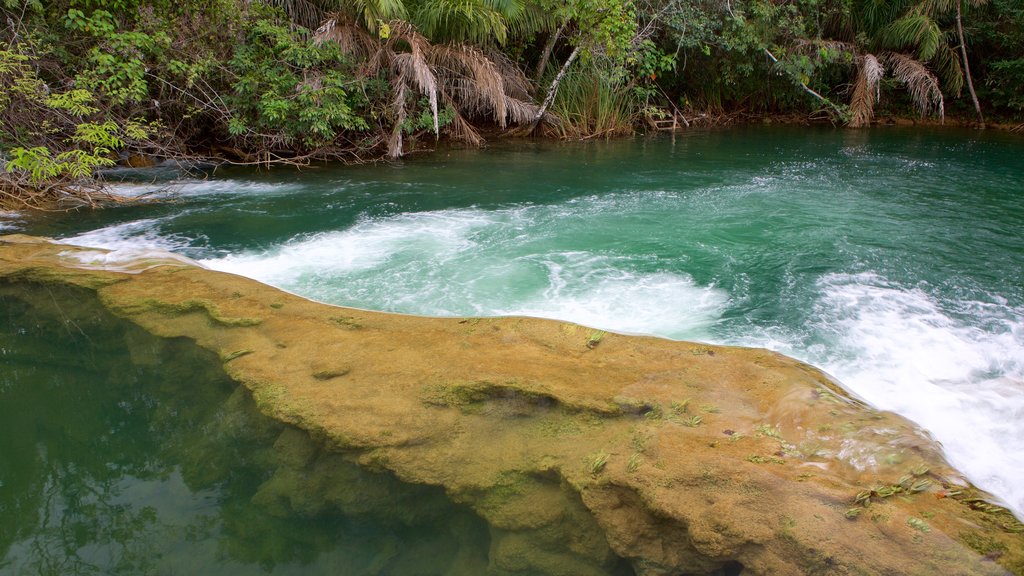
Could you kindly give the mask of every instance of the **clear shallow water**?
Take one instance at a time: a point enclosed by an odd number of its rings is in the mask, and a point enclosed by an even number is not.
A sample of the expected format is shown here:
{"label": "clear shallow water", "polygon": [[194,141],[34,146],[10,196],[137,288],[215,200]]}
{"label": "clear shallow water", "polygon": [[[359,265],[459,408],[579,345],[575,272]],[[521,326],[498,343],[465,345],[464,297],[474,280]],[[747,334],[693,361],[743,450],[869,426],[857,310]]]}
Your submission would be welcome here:
{"label": "clear shallow water", "polygon": [[221,172],[215,180],[180,183],[177,202],[6,224],[29,233],[58,236],[71,243],[134,251],[156,248],[175,250],[214,268],[249,276],[322,301],[379,310],[452,316],[518,314],[559,318],[611,330],[775,349],[823,368],[872,405],[903,414],[925,427],[943,444],[952,463],[1024,517],[1024,238],[1024,142],[1013,135],[947,131],[848,131],[752,128],[682,135],[676,139],[561,145],[546,143],[497,145],[488,150],[443,152],[384,166],[279,170],[263,174]]}
{"label": "clear shallow water", "polygon": [[225,575],[477,575],[485,571],[489,541],[487,524],[466,510],[452,505],[440,490],[403,484],[389,476],[365,472],[339,455],[319,452],[304,434],[261,416],[248,394],[226,378],[217,359],[186,340],[161,340],[102,311],[87,293],[41,287],[16,290],[0,285],[0,492],[0,574],[49,576],[210,574]]}

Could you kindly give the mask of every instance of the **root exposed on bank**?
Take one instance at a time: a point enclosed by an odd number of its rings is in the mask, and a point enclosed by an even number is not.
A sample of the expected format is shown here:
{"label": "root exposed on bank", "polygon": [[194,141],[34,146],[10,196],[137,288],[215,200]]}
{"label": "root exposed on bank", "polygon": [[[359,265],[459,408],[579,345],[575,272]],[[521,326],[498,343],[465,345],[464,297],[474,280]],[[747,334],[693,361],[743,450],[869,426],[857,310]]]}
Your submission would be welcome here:
{"label": "root exposed on bank", "polygon": [[29,209],[48,211],[63,211],[84,208],[95,208],[113,204],[126,204],[140,201],[140,198],[126,196],[115,193],[101,180],[94,179],[78,180],[62,180],[40,183],[32,183],[27,176],[3,172],[0,176],[0,209],[11,210]]}

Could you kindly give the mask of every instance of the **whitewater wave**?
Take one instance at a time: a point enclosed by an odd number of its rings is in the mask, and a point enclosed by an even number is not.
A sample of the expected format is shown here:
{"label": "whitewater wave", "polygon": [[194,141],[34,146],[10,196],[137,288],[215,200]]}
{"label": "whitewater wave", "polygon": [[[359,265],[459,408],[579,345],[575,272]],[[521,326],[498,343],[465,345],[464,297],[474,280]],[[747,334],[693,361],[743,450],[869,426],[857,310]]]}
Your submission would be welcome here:
{"label": "whitewater wave", "polygon": [[767,329],[758,334],[732,335],[725,343],[768,347],[816,365],[838,378],[847,388],[876,407],[901,414],[927,429],[943,446],[950,463],[966,473],[973,483],[998,496],[1019,516],[1024,516],[1024,437],[1024,312],[995,295],[987,301],[944,302],[921,287],[905,287],[872,272],[853,274],[826,274],[816,283],[819,294],[810,323],[804,330]]}
{"label": "whitewater wave", "polygon": [[497,211],[469,209],[399,215],[393,218],[366,220],[349,229],[297,238],[273,249],[201,260],[210,268],[251,277],[329,303],[439,316],[468,316],[523,315],[559,319],[615,331],[697,338],[716,322],[729,301],[726,293],[712,286],[700,286],[687,274],[637,271],[634,257],[578,250],[549,251],[537,229],[552,229],[550,220],[559,216],[546,207],[520,207]]}
{"label": "whitewater wave", "polygon": [[16,213],[4,212],[0,211],[0,234],[4,234],[13,233],[19,230],[23,225],[20,217]]}
{"label": "whitewater wave", "polygon": [[151,219],[142,219],[106,227],[64,238],[60,242],[72,245],[109,250],[119,258],[123,259],[138,255],[156,251],[181,252],[188,250],[195,240],[176,234],[169,234],[162,232],[161,227],[169,218],[153,218]]}

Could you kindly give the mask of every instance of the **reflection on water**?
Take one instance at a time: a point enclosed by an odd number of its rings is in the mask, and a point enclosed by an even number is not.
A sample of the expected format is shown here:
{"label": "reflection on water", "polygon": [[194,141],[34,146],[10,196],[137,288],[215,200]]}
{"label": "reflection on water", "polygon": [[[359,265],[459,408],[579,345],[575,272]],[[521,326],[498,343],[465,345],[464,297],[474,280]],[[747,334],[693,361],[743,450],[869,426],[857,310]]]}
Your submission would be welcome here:
{"label": "reflection on water", "polygon": [[104,312],[84,293],[41,286],[29,290],[0,285],[0,502],[0,573],[54,575],[89,574],[425,574],[478,574],[486,570],[489,537],[486,524],[470,512],[452,505],[439,490],[403,484],[389,476],[368,473],[338,454],[323,450],[305,434],[259,415],[248,393],[228,380],[214,357],[185,340],[161,340]]}

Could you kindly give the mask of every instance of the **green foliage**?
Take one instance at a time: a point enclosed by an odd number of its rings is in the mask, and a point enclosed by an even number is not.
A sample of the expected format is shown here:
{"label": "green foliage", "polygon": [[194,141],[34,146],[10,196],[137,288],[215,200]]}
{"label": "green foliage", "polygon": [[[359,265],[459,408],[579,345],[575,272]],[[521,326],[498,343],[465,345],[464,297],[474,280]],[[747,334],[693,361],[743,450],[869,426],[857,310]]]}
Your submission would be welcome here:
{"label": "green foliage", "polygon": [[50,150],[44,147],[36,147],[29,149],[17,147],[10,150],[10,158],[6,161],[5,170],[9,173],[23,172],[29,176],[29,181],[34,185],[42,185],[50,181],[71,179],[75,180],[91,177],[97,168],[114,165],[113,160],[95,153],[79,149],[74,149],[59,153],[55,157]]}
{"label": "green foliage", "polygon": [[245,30],[247,42],[237,48],[229,66],[236,75],[228,101],[231,111],[229,130],[234,137],[253,133],[272,134],[276,143],[307,149],[313,149],[331,144],[341,131],[361,131],[369,127],[358,111],[367,104],[337,45],[333,43],[315,44],[305,35],[275,21],[273,13],[269,12],[265,16],[249,23]]}
{"label": "green foliage", "polygon": [[99,111],[94,105],[94,97],[90,91],[82,89],[74,89],[67,92],[48,95],[43,100],[46,105],[54,109],[64,111],[74,116],[85,116],[93,114]]}
{"label": "green foliage", "polygon": [[139,102],[147,98],[149,88],[146,78],[146,62],[158,59],[171,43],[170,35],[162,31],[151,33],[135,30],[121,30],[113,14],[105,9],[97,9],[88,14],[76,8],[70,8],[63,19],[65,29],[69,31],[84,34],[96,43],[85,52],[85,64],[76,77],[76,85],[105,96],[113,103]]}
{"label": "green foliage", "polygon": [[970,16],[972,25],[968,30],[968,38],[974,38],[972,54],[985,58],[980,62],[975,62],[971,65],[984,76],[978,84],[979,97],[988,101],[1001,112],[1018,115],[1024,111],[1024,56],[1024,5],[1016,0],[991,0],[988,9],[975,12]]}
{"label": "green foliage", "polygon": [[[111,120],[93,121],[86,118],[98,115],[95,97],[90,91],[78,88],[58,93],[49,93],[46,85],[29,64],[32,59],[27,55],[8,50],[0,52],[0,102],[8,107],[3,117],[4,131],[11,140],[4,142],[6,160],[4,167],[5,173],[25,177],[32,186],[39,187],[51,182],[77,181],[91,178],[97,169],[113,165],[112,155],[132,141],[145,140],[153,130],[143,121],[133,120],[118,122]],[[54,123],[51,118],[65,118],[62,124]]]}
{"label": "green foliage", "polygon": [[[241,156],[271,151],[279,156],[328,155],[343,148],[379,146],[389,137],[434,128],[427,83],[399,73],[392,59],[369,59],[375,43],[390,44],[393,54],[412,55],[407,21],[434,44],[469,43],[462,53],[486,54],[491,60],[476,67],[439,64],[443,48],[417,63],[452,85],[439,104],[437,122],[469,141],[473,120],[526,122],[546,92],[514,79],[513,67],[538,69],[537,59],[550,59],[546,79],[551,82],[571,52],[579,55],[560,86],[551,110],[564,120],[560,132],[567,137],[627,134],[642,114],[661,115],[669,101],[712,111],[809,112],[820,105],[801,85],[832,101],[848,98],[864,55],[876,54],[890,75],[895,67],[883,57],[885,52],[909,54],[921,64],[917,78],[939,78],[946,97],[958,93],[962,70],[953,9],[961,3],[971,67],[982,102],[1009,116],[1024,113],[1024,4],[1016,0],[557,0],[356,0],[343,4],[289,0],[266,0],[282,10],[242,0],[0,0],[0,16],[9,25],[0,32],[0,148],[7,156],[7,169],[35,180],[75,178],[99,169],[119,151],[155,136],[141,119],[162,121],[161,145],[180,150],[209,150]],[[318,45],[309,36],[325,13],[340,8],[371,34]],[[465,97],[472,82],[517,100],[505,113],[496,111],[502,97]],[[407,90],[402,115],[392,113],[402,84]],[[882,81],[882,94],[895,83]]]}
{"label": "green foliage", "polygon": [[[401,130],[407,134],[412,134],[423,131],[433,131],[434,125],[433,115],[427,98],[421,98],[417,103],[414,113],[409,115],[401,126]],[[438,109],[438,126],[442,128],[446,126],[450,125],[455,116],[455,111],[450,105],[446,105]]]}

